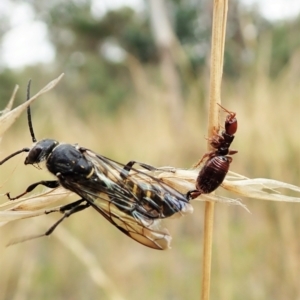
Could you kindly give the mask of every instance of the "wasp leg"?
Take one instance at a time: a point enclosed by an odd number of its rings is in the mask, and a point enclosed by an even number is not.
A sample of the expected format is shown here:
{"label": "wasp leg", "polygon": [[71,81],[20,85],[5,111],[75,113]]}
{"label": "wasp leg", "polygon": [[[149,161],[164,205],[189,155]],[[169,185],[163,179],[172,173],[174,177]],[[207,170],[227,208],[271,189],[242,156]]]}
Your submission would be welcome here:
{"label": "wasp leg", "polygon": [[35,189],[38,185],[43,185],[49,188],[55,188],[59,186],[59,181],[55,180],[51,180],[53,181],[43,181],[37,182],[28,186],[28,188],[24,192],[19,195],[15,197],[10,197],[10,192],[6,193],[6,195],[9,199],[10,200],[15,200],[21,197]]}
{"label": "wasp leg", "polygon": [[31,240],[45,236],[49,236],[64,219],[77,212],[81,211],[90,206],[91,205],[87,202],[86,204],[82,204],[82,202],[86,201],[85,199],[81,199],[79,200],[63,206],[59,208],[50,210],[49,211],[45,211],[45,214],[48,214],[52,212],[60,212],[65,214],[45,232],[46,233],[41,234],[18,238],[9,242],[7,245],[8,246],[24,242],[30,240]]}
{"label": "wasp leg", "polygon": [[84,204],[81,203],[87,200],[83,199],[79,199],[81,200],[78,200],[69,204],[63,206],[58,209],[48,210],[50,211],[45,211],[45,214],[47,214],[58,211],[64,214],[61,218],[50,227],[42,236],[49,236],[64,219],[70,216],[75,213],[79,212],[89,207],[91,205],[87,202]]}
{"label": "wasp leg", "polygon": [[55,212],[65,213],[66,212],[71,210],[75,207],[77,207],[84,202],[86,202],[86,200],[84,199],[80,199],[78,200],[73,202],[62,206],[57,208],[51,209],[45,211],[45,214],[49,214]]}
{"label": "wasp leg", "polygon": [[120,173],[121,178],[124,180],[126,180],[134,164],[138,164],[139,165],[145,169],[153,172],[157,171],[158,172],[168,172],[175,173],[176,171],[177,170],[173,167],[161,167],[157,168],[147,164],[135,161],[129,161],[124,167]]}
{"label": "wasp leg", "polygon": [[154,171],[158,170],[158,169],[150,165],[136,161],[129,161],[124,167],[120,173],[121,178],[125,180],[128,176],[134,164],[138,164],[139,165],[145,169],[150,171]]}

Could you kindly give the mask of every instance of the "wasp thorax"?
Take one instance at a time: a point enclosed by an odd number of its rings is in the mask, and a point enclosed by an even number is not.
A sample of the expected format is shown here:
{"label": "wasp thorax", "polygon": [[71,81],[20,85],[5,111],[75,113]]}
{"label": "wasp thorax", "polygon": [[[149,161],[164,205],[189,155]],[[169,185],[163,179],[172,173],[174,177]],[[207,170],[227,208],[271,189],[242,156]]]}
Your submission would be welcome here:
{"label": "wasp thorax", "polygon": [[64,176],[70,175],[72,176],[77,175],[84,177],[92,175],[93,164],[85,158],[82,152],[78,149],[77,149],[75,145],[65,144],[59,144],[52,152],[47,160],[46,165],[48,169],[51,173],[55,175],[59,173]]}
{"label": "wasp thorax", "polygon": [[55,140],[50,139],[46,139],[40,141],[30,150],[28,155],[25,160],[25,165],[39,163],[45,160],[46,160],[53,150],[58,144],[59,143]]}

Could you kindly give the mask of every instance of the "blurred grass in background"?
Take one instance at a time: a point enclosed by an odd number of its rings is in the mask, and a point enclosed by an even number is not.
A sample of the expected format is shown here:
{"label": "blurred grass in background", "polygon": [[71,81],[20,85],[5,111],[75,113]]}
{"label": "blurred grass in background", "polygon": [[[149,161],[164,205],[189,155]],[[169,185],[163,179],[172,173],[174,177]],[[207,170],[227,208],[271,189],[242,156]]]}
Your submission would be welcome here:
{"label": "blurred grass in background", "polygon": [[[4,69],[1,74],[1,105],[8,101],[15,82],[20,84],[19,103],[25,98],[26,83],[30,77],[33,81],[32,94],[63,70],[67,75],[52,92],[44,96],[32,106],[33,122],[37,139],[47,137],[70,143],[78,143],[103,155],[123,163],[133,160],[141,161],[156,166],[170,166],[188,168],[206,152],[206,107],[208,75],[205,56],[191,57],[189,50],[201,43],[209,46],[209,29],[198,24],[177,33],[177,42],[163,48],[152,36],[147,17],[139,18],[130,10],[112,11],[97,20],[89,15],[88,3],[84,9],[72,4],[72,10],[60,3],[50,9],[46,19],[37,3],[33,1],[37,16],[47,22],[53,42],[57,48],[57,58],[53,65],[29,67],[18,73]],[[252,12],[237,12],[232,4],[228,28],[227,54],[222,92],[222,104],[228,109],[237,112],[239,127],[232,148],[240,152],[234,156],[231,170],[249,177],[267,177],[299,185],[300,156],[299,83],[299,40],[294,33],[297,20],[283,24],[270,24]],[[296,299],[300,297],[299,277],[300,273],[300,246],[297,232],[300,210],[297,204],[265,202],[244,200],[251,214],[239,207],[220,205],[216,207],[211,299]],[[123,235],[91,208],[66,220],[63,224],[94,256],[105,273],[113,281],[116,290],[126,299],[198,299],[200,294],[200,275],[202,247],[203,203],[194,202],[194,214],[184,218],[165,222],[173,236],[172,249],[168,251],[155,251],[142,246]],[[88,270],[57,238],[59,227],[51,237],[39,239],[7,248],[3,247],[11,238],[33,233],[42,233],[58,219],[58,214],[15,222],[0,229],[0,281],[1,299],[112,299],[112,295],[108,295],[92,281]],[[30,183],[50,177],[47,172],[24,166],[22,157],[1,166],[0,180],[2,193],[9,191],[14,195],[23,191]],[[32,145],[24,114],[3,138],[1,145],[1,158],[18,149]],[[178,29],[184,20],[208,20],[204,10],[193,16],[193,7],[174,0],[172,29]],[[126,57],[120,62],[113,62],[95,50],[113,37],[126,52]],[[250,39],[243,30],[251,27],[257,31]],[[201,35],[188,36],[187,31],[195,32],[199,29],[208,29]],[[61,37],[71,33],[73,41],[70,45]],[[176,17],[181,12],[187,18],[178,23]],[[221,187],[217,193],[226,193]],[[226,116],[222,114],[221,125]],[[46,1],[41,4],[45,10]]]}

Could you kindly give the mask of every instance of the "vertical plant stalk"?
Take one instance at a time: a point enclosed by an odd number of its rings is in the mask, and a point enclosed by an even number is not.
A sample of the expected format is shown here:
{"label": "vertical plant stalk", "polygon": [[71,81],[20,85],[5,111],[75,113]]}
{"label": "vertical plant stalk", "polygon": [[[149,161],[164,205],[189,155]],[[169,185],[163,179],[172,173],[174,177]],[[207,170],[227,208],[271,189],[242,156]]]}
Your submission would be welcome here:
{"label": "vertical plant stalk", "polygon": [[[221,83],[223,68],[223,62],[225,42],[226,25],[228,5],[228,0],[214,0],[213,9],[212,39],[210,69],[210,85],[209,106],[208,129],[208,136],[212,136],[219,125],[219,108],[217,103],[221,103]],[[202,289],[201,300],[208,300],[210,295],[210,283],[211,269],[212,247],[213,227],[214,217],[214,202],[205,202],[204,229],[203,255],[202,278]],[[208,140],[208,150],[211,150],[210,142]]]}

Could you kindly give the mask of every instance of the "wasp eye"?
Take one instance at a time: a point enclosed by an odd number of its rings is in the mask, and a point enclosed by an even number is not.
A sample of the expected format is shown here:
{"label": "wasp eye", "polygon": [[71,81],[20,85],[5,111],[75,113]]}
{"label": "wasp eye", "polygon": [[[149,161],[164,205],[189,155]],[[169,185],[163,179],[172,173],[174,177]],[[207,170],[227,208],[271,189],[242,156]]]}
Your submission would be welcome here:
{"label": "wasp eye", "polygon": [[30,164],[32,164],[40,162],[40,161],[39,157],[42,151],[42,148],[38,147],[35,147],[31,149],[28,155],[25,160],[25,165]]}
{"label": "wasp eye", "polygon": [[47,159],[55,147],[57,146],[58,142],[54,140],[50,139],[45,139],[40,141],[30,150],[30,151],[28,155],[25,160],[25,164],[37,164]]}

